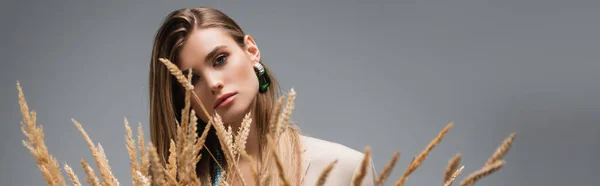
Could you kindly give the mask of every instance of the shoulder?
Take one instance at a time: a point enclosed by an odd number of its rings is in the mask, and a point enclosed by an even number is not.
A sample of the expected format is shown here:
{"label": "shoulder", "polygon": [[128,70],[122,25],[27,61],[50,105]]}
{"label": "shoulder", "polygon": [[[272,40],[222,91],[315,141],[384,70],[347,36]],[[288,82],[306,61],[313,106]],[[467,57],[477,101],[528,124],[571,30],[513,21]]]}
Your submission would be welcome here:
{"label": "shoulder", "polygon": [[[307,136],[300,136],[303,147],[302,157],[306,164],[306,173],[304,181],[305,185],[314,185],[321,172],[327,165],[336,160],[338,161],[327,179],[326,185],[349,185],[354,176],[359,169],[364,156],[365,155],[361,152],[338,143]],[[375,169],[370,159],[367,175],[365,177],[363,185],[372,185],[373,178],[375,171]]]}
{"label": "shoulder", "polygon": [[363,153],[356,150],[348,147],[341,144],[312,137],[306,136],[300,136],[301,140],[304,146],[304,154],[309,157],[313,161],[327,161],[329,162],[337,159],[339,163],[354,165],[358,165],[364,156]]}

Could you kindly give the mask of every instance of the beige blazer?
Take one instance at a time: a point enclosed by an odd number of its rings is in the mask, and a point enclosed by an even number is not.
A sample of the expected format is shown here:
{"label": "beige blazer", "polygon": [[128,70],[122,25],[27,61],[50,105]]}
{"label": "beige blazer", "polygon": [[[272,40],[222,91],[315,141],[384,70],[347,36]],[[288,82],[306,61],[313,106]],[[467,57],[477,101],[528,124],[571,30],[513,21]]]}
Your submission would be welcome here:
{"label": "beige blazer", "polygon": [[[303,169],[305,173],[302,179],[302,185],[311,186],[315,185],[323,169],[330,163],[337,159],[338,162],[330,173],[325,183],[326,186],[348,186],[353,184],[351,182],[359,170],[361,162],[364,157],[363,153],[340,144],[306,136],[300,136],[303,147],[302,155],[303,163]],[[376,170],[371,160],[369,160],[369,164],[366,175],[363,180],[363,186],[373,186],[377,175]]]}

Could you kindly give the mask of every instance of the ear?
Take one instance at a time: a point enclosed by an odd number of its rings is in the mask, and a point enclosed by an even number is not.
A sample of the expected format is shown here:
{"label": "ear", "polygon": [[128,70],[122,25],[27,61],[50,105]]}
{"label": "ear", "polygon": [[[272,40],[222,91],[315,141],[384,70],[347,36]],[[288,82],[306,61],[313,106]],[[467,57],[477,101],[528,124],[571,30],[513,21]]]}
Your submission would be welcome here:
{"label": "ear", "polygon": [[253,65],[259,62],[260,62],[260,52],[256,44],[256,43],[250,35],[246,35],[245,37],[244,35],[244,42],[246,46],[245,49],[246,54],[249,55]]}

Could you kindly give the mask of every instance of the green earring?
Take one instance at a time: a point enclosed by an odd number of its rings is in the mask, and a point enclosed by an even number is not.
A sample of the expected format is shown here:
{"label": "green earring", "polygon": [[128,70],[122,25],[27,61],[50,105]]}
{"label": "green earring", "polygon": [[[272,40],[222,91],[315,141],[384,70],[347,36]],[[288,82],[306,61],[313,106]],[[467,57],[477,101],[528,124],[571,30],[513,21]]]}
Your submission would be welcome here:
{"label": "green earring", "polygon": [[267,88],[269,87],[271,82],[269,77],[268,73],[260,62],[254,65],[254,69],[256,74],[258,78],[259,84],[259,92],[262,93],[266,92]]}

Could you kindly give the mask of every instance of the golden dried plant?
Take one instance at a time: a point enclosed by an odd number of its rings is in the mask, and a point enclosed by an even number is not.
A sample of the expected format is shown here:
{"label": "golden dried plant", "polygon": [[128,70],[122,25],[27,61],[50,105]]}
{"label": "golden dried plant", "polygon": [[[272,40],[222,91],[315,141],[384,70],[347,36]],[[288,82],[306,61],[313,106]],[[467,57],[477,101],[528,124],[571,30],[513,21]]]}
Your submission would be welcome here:
{"label": "golden dried plant", "polygon": [[[216,164],[223,169],[223,180],[217,185],[231,185],[238,178],[240,184],[247,185],[238,165],[240,157],[246,158],[250,163],[254,185],[262,185],[270,179],[279,179],[281,185],[292,185],[284,173],[285,170],[275,146],[280,134],[287,128],[287,124],[293,111],[296,93],[292,88],[287,96],[287,101],[284,106],[284,97],[279,98],[272,111],[271,116],[270,132],[266,137],[269,151],[275,161],[276,171],[266,170],[259,170],[257,162],[245,152],[245,147],[247,138],[250,132],[251,117],[250,112],[246,114],[235,135],[231,126],[225,127],[219,114],[209,115],[202,103],[194,92],[193,87],[189,82],[189,74],[186,78],[177,67],[167,59],[159,59],[176,78],[186,90],[185,97],[185,104],[182,110],[181,123],[178,123],[176,139],[172,140],[170,144],[168,162],[160,162],[155,146],[151,143],[145,144],[141,123],[138,124],[138,135],[137,142],[133,139],[133,135],[127,118],[124,119],[125,129],[125,144],[130,162],[130,172],[134,186],[166,185],[172,186],[187,185],[200,185],[201,181],[196,175],[196,164],[202,157],[199,152],[206,147],[205,142],[209,129],[214,127],[226,158],[227,166]],[[23,141],[24,146],[31,151],[48,185],[66,185],[56,159],[50,155],[44,141],[44,134],[41,126],[36,125],[36,111],[30,111],[18,80],[17,86],[22,117],[22,131],[29,141]],[[120,184],[112,172],[104,151],[100,144],[95,145],[80,123],[73,119],[73,123],[82,134],[89,147],[102,179],[97,177],[93,168],[82,158],[81,164],[87,176],[83,181],[94,186],[115,186]],[[469,175],[461,182],[461,186],[472,186],[479,180],[495,172],[505,165],[503,158],[509,151],[516,133],[512,133],[497,149],[480,170]],[[440,143],[454,123],[452,122],[446,125],[421,153],[414,157],[400,179],[395,182],[396,186],[404,185],[406,180],[423,162],[435,146]],[[462,155],[459,153],[450,160],[443,174],[443,185],[450,186],[465,166],[458,168]],[[367,167],[371,158],[371,148],[366,145],[364,155],[357,174],[352,182],[355,185],[360,185],[367,174]],[[195,110],[190,108],[190,102],[192,98],[199,103],[203,112],[209,119],[200,137],[197,132],[197,119]],[[374,182],[375,185],[383,185],[392,171],[401,154],[397,151]],[[339,161],[335,160],[327,165],[319,176],[317,185],[325,185],[328,175]],[[81,185],[78,178],[69,166],[65,164],[65,171],[74,185]],[[212,153],[206,149],[211,158],[215,159]]]}

